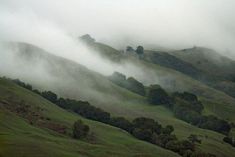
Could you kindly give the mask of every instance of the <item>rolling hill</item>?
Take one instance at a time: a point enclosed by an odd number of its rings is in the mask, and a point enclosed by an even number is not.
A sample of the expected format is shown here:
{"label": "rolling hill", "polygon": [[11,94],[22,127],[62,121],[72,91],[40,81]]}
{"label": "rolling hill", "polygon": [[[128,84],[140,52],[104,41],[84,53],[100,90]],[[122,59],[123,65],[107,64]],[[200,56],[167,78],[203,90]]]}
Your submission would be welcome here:
{"label": "rolling hill", "polygon": [[[27,66],[32,67],[37,63],[43,63],[46,69],[46,79],[35,79],[32,77],[13,74],[8,74],[7,77],[19,78],[31,84],[38,89],[54,91],[60,96],[77,99],[87,100],[93,105],[101,108],[116,116],[123,116],[129,119],[142,116],[149,117],[154,119],[165,125],[170,124],[174,126],[176,135],[181,139],[185,139],[191,134],[198,134],[202,140],[202,144],[197,146],[197,149],[227,157],[234,156],[235,149],[222,141],[224,135],[211,131],[200,129],[175,118],[171,111],[161,106],[154,106],[147,103],[146,98],[133,93],[112,83],[106,76],[102,75],[74,62],[51,54],[33,45],[22,43],[17,43],[19,50],[17,55],[18,59],[27,63]],[[129,154],[128,149],[133,150],[130,156],[143,156],[145,155],[137,153],[148,151],[145,156],[172,156],[176,154],[161,154],[161,151],[155,150],[156,146],[145,146],[141,149],[141,144],[137,147],[127,149],[125,146],[133,145],[129,143],[122,145],[126,142],[133,140],[134,142],[139,141],[134,139],[128,134],[123,133],[130,139],[123,140],[119,132],[123,132],[115,128],[106,125],[91,121],[85,120],[90,126],[94,125],[92,128],[100,140],[110,147],[106,147],[102,145],[95,146],[79,141],[73,149],[67,146],[75,141],[71,139],[67,141],[67,137],[55,137],[49,134],[40,128],[36,128],[24,122],[24,120],[5,110],[2,114],[5,117],[3,121],[3,129],[10,129],[2,133],[2,139],[11,139],[12,144],[7,146],[13,149],[19,146],[13,142],[18,141],[23,141],[23,138],[30,138],[25,143],[24,151],[28,147],[27,143],[33,144],[37,135],[30,136],[23,130],[28,130],[28,132],[36,132],[40,137],[35,145],[40,145],[41,151],[48,153],[46,148],[39,143],[46,142],[48,147],[52,147],[52,153],[61,153],[56,151],[56,149],[65,147],[67,149],[59,149],[64,153],[68,153],[68,151],[87,150],[83,155],[91,156],[95,154],[100,155],[105,152],[108,153],[113,152],[114,156],[121,156],[124,154]],[[184,74],[173,69],[139,59],[133,56],[123,55],[119,56],[120,52],[104,44],[96,43],[99,47],[99,53],[103,53],[109,59],[120,58],[119,63],[129,62],[137,66],[144,72],[142,77],[136,73],[135,77],[146,85],[153,83],[159,83],[169,91],[189,91],[199,95],[205,107],[204,114],[213,114],[231,122],[235,122],[235,99],[222,92],[208,86]],[[41,104],[41,100],[49,112],[44,114],[57,121],[61,121],[68,126],[78,118],[78,116],[60,109],[52,104],[33,94],[4,80],[1,80],[1,98],[4,100],[8,98],[21,99],[28,101],[33,104]],[[121,138],[113,140],[112,134]],[[118,154],[118,150],[124,149],[123,154]],[[23,134],[14,134],[18,129]],[[110,134],[104,133],[106,129],[110,130]],[[66,142],[66,147],[62,144],[56,144]],[[25,65],[21,65],[17,67],[20,69]],[[11,131],[10,135],[4,134]],[[160,154],[152,154],[148,152],[152,152]],[[140,151],[135,154],[136,149]],[[81,143],[82,148],[78,149]],[[12,127],[8,127],[12,123]],[[123,143],[119,144],[120,140]],[[20,140],[13,140],[17,138]]]}
{"label": "rolling hill", "polygon": [[[0,133],[1,145],[0,154],[1,156],[24,157],[38,156],[42,157],[51,156],[85,156],[89,157],[118,156],[144,156],[148,157],[163,156],[168,156],[177,157],[178,155],[169,151],[145,142],[136,139],[124,131],[114,127],[97,122],[85,119],[73,113],[64,110],[53,104],[41,97],[5,79],[1,78],[0,81],[0,113],[1,117],[0,126]],[[78,119],[82,119],[91,129],[91,134],[88,139],[80,140],[75,140],[69,136],[73,123]],[[56,124],[65,126],[68,133],[66,134],[60,134],[53,128],[48,128],[47,125],[40,125],[43,121],[49,123],[55,127]],[[23,112],[22,106],[22,102],[28,107],[27,112]],[[30,123],[28,119],[34,119],[36,115],[40,115],[35,121],[34,123]],[[30,113],[31,117],[23,116]],[[42,118],[46,118],[46,120]]]}

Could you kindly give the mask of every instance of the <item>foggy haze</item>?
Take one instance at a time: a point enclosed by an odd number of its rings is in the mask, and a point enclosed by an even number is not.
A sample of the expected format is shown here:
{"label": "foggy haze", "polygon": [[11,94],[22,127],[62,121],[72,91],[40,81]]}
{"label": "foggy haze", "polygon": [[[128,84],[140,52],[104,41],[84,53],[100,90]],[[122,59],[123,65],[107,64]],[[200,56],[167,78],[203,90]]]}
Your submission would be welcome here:
{"label": "foggy haze", "polygon": [[[140,44],[145,45],[152,44],[169,48],[180,48],[191,47],[194,45],[203,46],[215,49],[230,56],[234,55],[235,46],[235,13],[234,15],[235,3],[233,0],[166,0],[162,1],[158,0],[149,0],[145,1],[133,0],[122,0],[118,1],[110,0],[101,0],[97,1],[91,0],[69,0],[71,1],[62,0],[58,1],[54,0],[45,0],[37,1],[23,0],[19,1],[11,0],[1,0],[0,11],[1,17],[0,23],[1,37],[9,39],[7,32],[10,31],[16,35],[28,32],[17,32],[20,30],[14,28],[16,25],[10,25],[9,20],[13,20],[17,22],[17,27],[23,27],[27,25],[33,27],[41,24],[46,25],[40,21],[46,21],[59,27],[68,34],[75,37],[88,33],[98,40],[109,44],[117,48],[121,48],[125,47],[127,43],[134,45]],[[34,33],[38,33],[36,28],[31,28]],[[3,27],[4,24],[8,27]]]}
{"label": "foggy haze", "polygon": [[[128,45],[134,46],[141,45],[153,45],[153,47],[145,47],[152,49],[159,46],[171,49],[189,48],[195,45],[199,46],[203,46],[215,49],[220,53],[231,57],[235,57],[235,18],[233,13],[235,8],[235,2],[231,0],[166,0],[162,1],[158,0],[149,0],[144,2],[139,0],[122,0],[118,1],[110,0],[101,0],[97,1],[91,0],[73,0],[69,1],[63,0],[58,1],[54,0],[42,0],[38,1],[24,0],[19,1],[11,0],[0,0],[0,41],[11,41],[31,43],[56,55],[70,59],[88,67],[88,68],[106,75],[110,74],[114,71],[119,71],[136,76],[136,74],[141,75],[138,69],[130,63],[120,66],[102,58],[77,40],[79,36],[88,33],[98,41],[111,45],[118,49],[124,49]],[[3,54],[1,54],[1,59],[4,59]],[[7,51],[0,53],[5,53],[5,60]],[[2,61],[2,69],[5,68]],[[11,61],[12,63],[17,61]]]}

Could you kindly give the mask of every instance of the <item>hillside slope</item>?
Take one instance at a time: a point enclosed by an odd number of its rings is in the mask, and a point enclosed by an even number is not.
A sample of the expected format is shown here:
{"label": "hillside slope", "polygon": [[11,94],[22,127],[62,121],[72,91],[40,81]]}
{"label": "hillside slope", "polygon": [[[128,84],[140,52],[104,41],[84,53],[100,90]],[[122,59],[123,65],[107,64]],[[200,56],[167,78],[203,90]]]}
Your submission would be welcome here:
{"label": "hillside slope", "polygon": [[[88,100],[91,104],[99,107],[107,111],[116,116],[123,116],[130,119],[143,116],[153,118],[161,123],[166,125],[169,124],[174,126],[176,135],[181,139],[185,139],[191,134],[196,134],[200,136],[203,142],[198,148],[211,153],[227,157],[234,155],[234,148],[222,142],[224,136],[215,132],[202,129],[196,127],[175,118],[169,110],[161,106],[153,106],[148,104],[144,97],[139,96],[127,90],[115,85],[107,79],[107,77],[92,71],[74,62],[50,54],[44,51],[35,53],[35,46],[32,46],[33,50],[25,51],[31,55],[31,58],[27,58],[28,55],[25,56],[19,55],[19,59],[28,61],[28,65],[33,66],[30,60],[37,62],[41,60],[47,68],[46,68],[51,75],[53,79],[39,80],[35,80],[27,78],[19,78],[37,87],[44,90],[51,90],[64,97],[76,98],[77,99]],[[127,56],[123,59],[136,65],[145,72],[144,76],[147,80],[143,79],[142,82],[148,83],[150,82],[155,83],[159,83],[164,87],[170,90],[178,90],[183,91],[185,90],[193,92],[200,96],[205,108],[205,114],[211,113],[233,122],[235,119],[234,112],[235,114],[235,103],[234,99],[223,93],[207,86],[177,71],[154,64],[146,62],[135,57]],[[171,81],[174,81],[175,89],[172,89]],[[216,108],[212,107],[216,104]],[[214,149],[216,148],[222,148],[220,149]]]}
{"label": "hillside slope", "polygon": [[[18,86],[11,82],[1,78],[0,81],[0,113],[1,117],[0,126],[0,135],[1,143],[0,155],[10,157],[27,157],[36,156],[40,157],[59,156],[63,157],[66,156],[70,157],[81,156],[91,157],[116,156],[147,156],[145,157],[168,156],[176,157],[179,155],[145,142],[137,140],[126,132],[117,128],[97,122],[85,119],[79,116],[64,110],[60,108],[39,96],[29,91]],[[23,118],[19,110],[19,104],[23,102],[31,110],[35,112],[34,114],[40,114],[40,116],[49,119],[51,125],[54,124],[59,124],[67,127],[68,134],[60,134],[42,125],[40,126],[36,125],[36,123],[30,123],[28,118]],[[73,122],[78,119],[82,119],[91,129],[91,137],[83,140],[77,140],[73,139],[69,136]],[[29,110],[23,113],[28,114]],[[41,110],[33,110],[37,108]],[[18,108],[18,110],[14,110]]]}
{"label": "hillside slope", "polygon": [[203,72],[203,75],[205,75],[207,80],[203,80],[205,82],[211,86],[226,93],[231,96],[235,97],[235,68],[235,61],[220,54],[213,50],[201,47],[195,47],[193,48],[186,49],[170,52],[170,53],[180,59],[191,64],[195,67]]}

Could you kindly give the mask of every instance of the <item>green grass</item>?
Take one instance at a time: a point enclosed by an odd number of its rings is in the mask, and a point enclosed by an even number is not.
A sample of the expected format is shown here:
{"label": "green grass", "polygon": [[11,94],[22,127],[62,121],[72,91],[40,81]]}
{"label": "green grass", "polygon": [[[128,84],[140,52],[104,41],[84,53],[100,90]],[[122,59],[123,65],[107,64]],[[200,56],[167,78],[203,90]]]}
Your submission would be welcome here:
{"label": "green grass", "polygon": [[48,117],[53,121],[59,122],[68,126],[71,128],[74,121],[81,119],[90,126],[92,135],[93,133],[93,140],[86,139],[82,140],[75,140],[66,135],[62,135],[47,129],[39,128],[29,124],[26,120],[21,118],[13,113],[1,107],[0,113],[1,117],[0,126],[0,132],[1,146],[0,152],[2,156],[22,157],[29,156],[38,156],[42,157],[53,156],[62,156],[60,157],[69,156],[89,156],[93,157],[114,156],[112,157],[121,156],[146,156],[153,157],[157,156],[161,157],[179,156],[174,153],[143,141],[138,140],[134,138],[126,132],[117,128],[97,122],[84,119],[77,115],[64,110],[51,103],[37,95],[29,91],[0,78],[0,101],[4,100],[10,103],[16,103],[19,101],[24,100],[26,104],[33,106],[38,106],[44,109],[42,114]]}

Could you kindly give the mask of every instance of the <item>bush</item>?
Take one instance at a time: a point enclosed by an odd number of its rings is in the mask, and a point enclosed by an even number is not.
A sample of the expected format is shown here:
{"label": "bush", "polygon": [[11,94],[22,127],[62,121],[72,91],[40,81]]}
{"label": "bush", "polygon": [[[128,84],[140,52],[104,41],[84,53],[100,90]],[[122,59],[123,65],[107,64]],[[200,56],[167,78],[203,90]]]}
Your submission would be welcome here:
{"label": "bush", "polygon": [[194,143],[198,143],[201,144],[201,140],[199,139],[197,135],[191,134],[188,138],[188,139],[190,142],[196,144]]}
{"label": "bush", "polygon": [[89,126],[84,124],[83,123],[81,120],[78,120],[74,123],[73,128],[73,137],[77,139],[79,139],[83,138],[87,136],[89,132]]}

